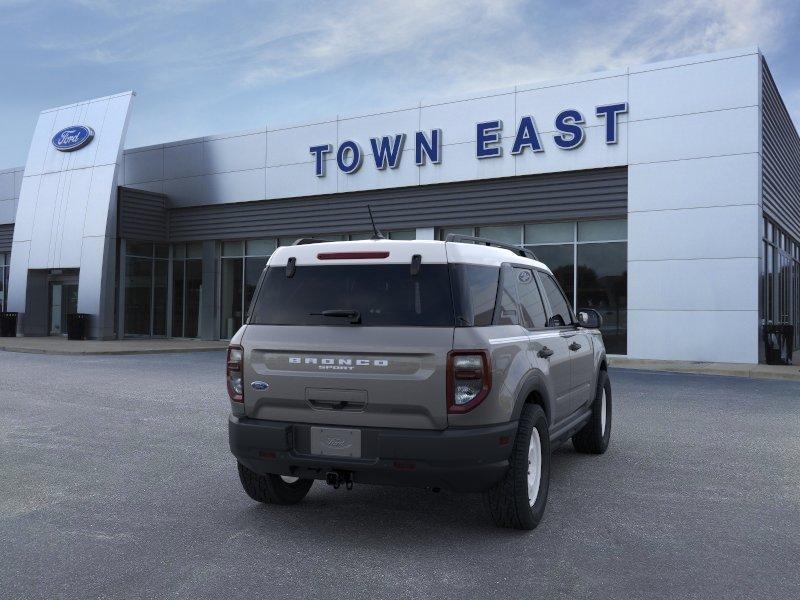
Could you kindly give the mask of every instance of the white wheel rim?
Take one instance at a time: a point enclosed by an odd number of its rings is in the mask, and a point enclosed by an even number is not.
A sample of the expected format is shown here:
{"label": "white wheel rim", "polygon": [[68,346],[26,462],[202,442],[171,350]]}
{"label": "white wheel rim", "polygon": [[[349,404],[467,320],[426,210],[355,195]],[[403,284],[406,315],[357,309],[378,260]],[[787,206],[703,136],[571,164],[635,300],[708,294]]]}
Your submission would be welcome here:
{"label": "white wheel rim", "polygon": [[288,484],[292,484],[298,481],[300,477],[280,475],[282,481]]}
{"label": "white wheel rim", "polygon": [[528,455],[528,465],[527,478],[529,502],[530,506],[534,505],[538,496],[541,479],[542,459],[541,442],[538,430],[534,428],[530,440]]}
{"label": "white wheel rim", "polygon": [[601,408],[600,406],[601,414],[601,435],[604,436],[606,431],[607,409],[606,393],[604,389],[603,389],[601,397]]}

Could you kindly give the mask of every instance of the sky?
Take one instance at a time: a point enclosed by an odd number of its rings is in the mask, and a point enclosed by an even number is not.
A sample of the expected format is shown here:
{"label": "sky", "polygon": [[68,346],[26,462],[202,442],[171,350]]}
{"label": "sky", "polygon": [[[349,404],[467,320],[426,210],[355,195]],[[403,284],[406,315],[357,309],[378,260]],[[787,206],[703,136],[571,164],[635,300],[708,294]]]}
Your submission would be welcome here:
{"label": "sky", "polygon": [[678,57],[758,45],[766,57],[784,99],[797,124],[800,117],[800,2],[777,0],[631,0],[609,1],[465,0],[277,1],[151,0],[0,0],[0,169],[24,165],[29,143],[40,110],[128,90],[137,92],[126,143],[127,148],[201,136],[305,122],[416,105],[422,99],[455,96]]}

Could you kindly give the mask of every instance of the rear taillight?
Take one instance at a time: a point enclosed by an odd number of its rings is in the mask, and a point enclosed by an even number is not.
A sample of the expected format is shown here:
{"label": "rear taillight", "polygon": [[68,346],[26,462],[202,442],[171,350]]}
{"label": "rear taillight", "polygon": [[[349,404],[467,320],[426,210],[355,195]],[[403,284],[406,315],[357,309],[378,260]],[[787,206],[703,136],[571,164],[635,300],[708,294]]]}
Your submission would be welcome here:
{"label": "rear taillight", "polygon": [[473,409],[485,399],[491,387],[491,373],[489,356],[485,350],[453,350],[448,355],[447,401],[449,413],[464,413]]}
{"label": "rear taillight", "polygon": [[227,389],[231,400],[235,402],[243,402],[243,350],[241,346],[232,346],[228,346],[227,355],[227,362],[226,373]]}

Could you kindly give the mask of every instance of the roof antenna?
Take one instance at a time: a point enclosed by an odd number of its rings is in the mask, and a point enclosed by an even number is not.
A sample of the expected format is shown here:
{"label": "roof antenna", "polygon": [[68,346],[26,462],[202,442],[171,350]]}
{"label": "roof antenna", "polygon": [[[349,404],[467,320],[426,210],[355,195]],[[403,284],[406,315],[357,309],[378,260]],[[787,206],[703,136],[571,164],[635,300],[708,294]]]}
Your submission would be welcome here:
{"label": "roof antenna", "polygon": [[375,222],[370,205],[367,205],[368,210],[371,222],[373,229],[373,236],[369,239],[376,240],[385,239],[385,237],[378,228]]}

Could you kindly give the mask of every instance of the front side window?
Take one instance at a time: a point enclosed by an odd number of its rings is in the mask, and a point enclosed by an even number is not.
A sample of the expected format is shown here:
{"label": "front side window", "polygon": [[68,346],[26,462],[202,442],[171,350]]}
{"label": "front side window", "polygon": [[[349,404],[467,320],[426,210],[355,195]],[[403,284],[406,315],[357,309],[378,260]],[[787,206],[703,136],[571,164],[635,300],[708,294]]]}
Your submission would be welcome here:
{"label": "front side window", "polygon": [[264,325],[348,326],[356,323],[360,326],[407,326],[452,327],[455,322],[447,264],[423,264],[419,273],[412,276],[409,264],[371,265],[298,266],[291,277],[287,277],[286,267],[270,267],[254,303],[250,323]]}
{"label": "front side window", "polygon": [[546,315],[544,306],[538,286],[531,270],[523,268],[514,268],[520,308],[522,313],[522,324],[527,328],[532,329],[545,327],[546,323]]}
{"label": "front side window", "polygon": [[552,313],[548,325],[557,327],[571,325],[573,321],[570,307],[563,293],[553,277],[548,273],[544,272],[540,272],[544,290],[550,304]]}

